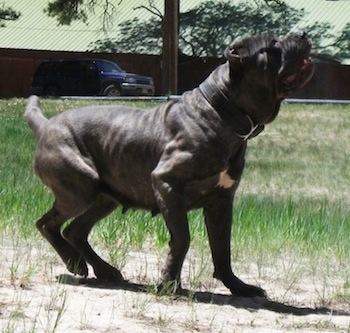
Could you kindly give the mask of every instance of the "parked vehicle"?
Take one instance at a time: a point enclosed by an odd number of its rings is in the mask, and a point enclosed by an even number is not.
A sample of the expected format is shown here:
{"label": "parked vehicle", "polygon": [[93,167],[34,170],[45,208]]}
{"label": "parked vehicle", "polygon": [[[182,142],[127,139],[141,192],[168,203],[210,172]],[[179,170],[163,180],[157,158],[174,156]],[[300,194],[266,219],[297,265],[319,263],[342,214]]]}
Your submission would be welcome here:
{"label": "parked vehicle", "polygon": [[116,63],[106,60],[90,59],[58,59],[45,61],[39,65],[33,77],[32,83],[31,94],[50,97],[63,96],[84,96],[99,95],[110,96],[133,95],[139,95],[154,96],[154,84],[152,78],[136,74],[127,73],[120,68]]}

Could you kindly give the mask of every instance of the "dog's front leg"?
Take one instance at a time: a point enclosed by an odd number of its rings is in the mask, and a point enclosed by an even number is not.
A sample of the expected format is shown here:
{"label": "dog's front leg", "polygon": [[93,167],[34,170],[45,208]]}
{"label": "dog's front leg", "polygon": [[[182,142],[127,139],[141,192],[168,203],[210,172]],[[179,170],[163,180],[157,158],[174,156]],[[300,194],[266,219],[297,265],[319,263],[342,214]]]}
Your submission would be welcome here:
{"label": "dog's front leg", "polygon": [[231,267],[231,237],[232,215],[233,199],[231,195],[223,196],[217,198],[204,208],[204,214],[214,265],[214,277],[222,281],[225,286],[235,295],[244,297],[265,296],[265,291],[258,287],[246,284],[237,277],[234,274]]}
{"label": "dog's front leg", "polygon": [[182,266],[190,243],[190,236],[184,195],[183,190],[176,180],[170,181],[167,176],[166,168],[162,165],[160,165],[152,172],[152,181],[155,194],[161,212],[163,216],[170,234],[170,240],[169,244],[170,250],[161,274],[161,280],[160,289],[177,291],[181,289],[181,278],[180,280]]}

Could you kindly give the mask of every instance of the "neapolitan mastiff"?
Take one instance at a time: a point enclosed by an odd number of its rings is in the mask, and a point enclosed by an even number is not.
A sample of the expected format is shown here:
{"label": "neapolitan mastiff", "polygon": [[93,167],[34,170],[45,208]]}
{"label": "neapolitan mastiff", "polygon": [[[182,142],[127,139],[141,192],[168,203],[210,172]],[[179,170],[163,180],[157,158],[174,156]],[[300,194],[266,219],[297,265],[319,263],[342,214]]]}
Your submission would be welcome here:
{"label": "neapolitan mastiff", "polygon": [[[235,276],[231,269],[230,248],[233,199],[244,168],[247,140],[255,136],[278,115],[281,101],[309,81],[313,73],[313,65],[310,59],[310,42],[303,31],[278,39],[268,34],[235,40],[225,51],[226,63],[216,68],[200,86],[183,94],[178,101],[170,101],[154,109],[146,110],[121,106],[93,106],[69,110],[47,120],[40,110],[38,97],[32,95],[28,101],[25,116],[36,137],[35,169],[38,176],[53,192],[55,199],[53,207],[37,221],[37,227],[58,253],[71,273],[88,276],[87,263],[91,265],[98,279],[120,282],[124,281],[120,272],[99,257],[89,245],[88,236],[92,226],[121,205],[123,209],[138,208],[162,214],[170,233],[170,250],[161,274],[161,287],[171,282],[180,289],[180,275],[184,259],[189,247],[190,239],[187,212],[192,209],[203,208],[205,222],[208,233],[214,267],[214,277],[220,280],[235,295],[248,297],[265,296],[264,290],[256,286],[248,285]],[[73,219],[71,223],[62,227],[68,219]]]}

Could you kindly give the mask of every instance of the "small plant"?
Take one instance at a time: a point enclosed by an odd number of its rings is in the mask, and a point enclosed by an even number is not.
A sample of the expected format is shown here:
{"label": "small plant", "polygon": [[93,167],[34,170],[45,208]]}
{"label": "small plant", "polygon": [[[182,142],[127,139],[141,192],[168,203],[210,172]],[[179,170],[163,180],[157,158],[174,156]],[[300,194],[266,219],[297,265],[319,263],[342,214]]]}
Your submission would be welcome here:
{"label": "small plant", "polygon": [[128,317],[136,318],[138,319],[142,319],[146,318],[151,303],[151,299],[149,295],[137,295],[137,297],[133,297],[131,300],[127,299],[126,298],[124,304],[125,309],[124,310],[124,314]]}
{"label": "small plant", "polygon": [[174,317],[174,314],[170,311],[172,313],[168,313],[164,308],[161,309],[159,308],[152,321],[154,325],[163,328],[168,326],[171,325],[172,321]]}
{"label": "small plant", "polygon": [[53,288],[50,297],[49,303],[44,306],[46,314],[46,320],[44,323],[45,331],[51,333],[55,333],[61,321],[66,310],[67,295],[65,290],[61,288]]}

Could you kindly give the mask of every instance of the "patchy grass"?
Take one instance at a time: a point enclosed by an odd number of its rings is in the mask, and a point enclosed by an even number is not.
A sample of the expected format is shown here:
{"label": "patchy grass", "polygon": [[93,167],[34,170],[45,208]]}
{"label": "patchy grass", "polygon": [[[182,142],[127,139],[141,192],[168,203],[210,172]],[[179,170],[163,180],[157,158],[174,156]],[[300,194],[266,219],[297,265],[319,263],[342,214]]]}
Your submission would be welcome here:
{"label": "patchy grass", "polygon": [[[350,105],[317,105],[283,104],[279,117],[258,137],[249,142],[246,168],[235,202],[233,234],[233,265],[239,276],[248,282],[262,284],[272,299],[299,304],[326,306],[338,304],[337,308],[349,309],[350,281],[349,257],[350,205],[349,169],[350,151]],[[0,332],[53,332],[68,329],[72,318],[80,331],[104,331],[108,328],[122,327],[130,331],[128,325],[119,323],[117,318],[134,319],[139,330],[154,326],[160,331],[176,327],[174,331],[226,331],[228,321],[239,331],[265,326],[263,316],[252,313],[248,315],[244,309],[237,309],[235,316],[230,315],[233,309],[223,305],[199,304],[192,298],[184,304],[150,294],[133,296],[120,290],[120,301],[111,292],[56,286],[55,275],[58,265],[60,273],[66,271],[58,257],[41,238],[34,225],[36,219],[48,210],[53,201],[52,196],[33,173],[32,162],[35,148],[34,137],[23,118],[25,100],[21,99],[0,100],[0,245],[3,259],[0,263],[0,285],[12,290],[0,303]],[[156,285],[167,247],[168,234],[161,216],[152,218],[148,212],[137,211],[124,214],[117,210],[94,228],[91,237],[92,242],[109,262],[121,268],[132,281]],[[222,286],[212,279],[212,267],[209,248],[201,211],[189,212],[192,242],[191,250],[184,266],[183,281],[186,287],[195,290],[215,291]],[[325,331],[340,329],[350,331],[347,319],[328,317],[289,320],[287,315],[277,315],[265,321],[281,329],[301,331],[307,328]],[[44,100],[41,107],[49,117],[69,108],[93,103],[112,104],[117,102]],[[158,104],[146,102],[123,102],[125,104],[148,108]],[[83,303],[74,304],[76,299]],[[95,303],[101,298],[103,303]]]}
{"label": "patchy grass", "polygon": [[[349,213],[350,194],[348,165],[350,164],[350,145],[348,141],[350,125],[350,107],[342,105],[318,105],[284,104],[276,121],[267,127],[264,133],[250,142],[247,157],[247,163],[242,182],[237,194],[235,206],[235,220],[233,232],[237,258],[243,254],[256,255],[297,249],[309,254],[332,250],[333,254],[344,260],[350,254],[350,243],[347,236],[350,228]],[[34,138],[23,118],[25,101],[21,99],[0,100],[0,155],[2,167],[0,171],[0,200],[2,207],[0,214],[0,231],[25,237],[38,237],[33,222],[49,208],[52,202],[52,196],[42,185],[33,173],[32,164],[34,149]],[[129,212],[124,215],[118,210],[98,225],[93,235],[95,240],[111,250],[110,257],[115,258],[126,253],[125,247],[141,249],[144,244],[160,247],[165,246],[169,238],[161,217],[151,218],[147,212]],[[89,101],[80,101],[44,100],[41,104],[46,115],[51,116],[66,109],[92,103]],[[199,210],[190,213],[192,239],[195,246],[201,247],[206,240],[205,230]],[[123,102],[141,107],[151,107],[158,104],[147,102]],[[116,103],[110,101],[97,101],[94,103],[109,104]]]}

